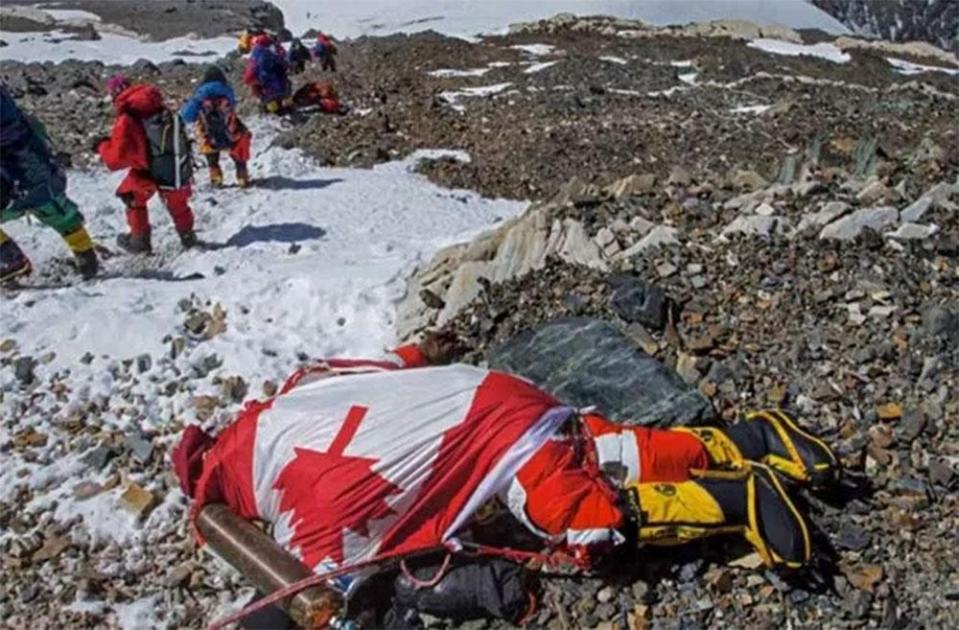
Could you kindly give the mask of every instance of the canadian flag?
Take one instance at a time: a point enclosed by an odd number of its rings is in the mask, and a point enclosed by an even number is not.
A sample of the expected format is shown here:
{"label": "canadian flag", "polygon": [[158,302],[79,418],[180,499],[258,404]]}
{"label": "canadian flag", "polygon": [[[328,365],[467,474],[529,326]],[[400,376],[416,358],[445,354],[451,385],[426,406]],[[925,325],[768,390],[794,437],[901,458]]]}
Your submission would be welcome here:
{"label": "canadian flag", "polygon": [[464,365],[344,374],[298,384],[267,403],[253,403],[218,439],[205,463],[217,472],[203,476],[217,479],[225,501],[242,516],[273,522],[275,538],[311,568],[323,570],[437,546],[454,535],[474,511],[495,494],[508,487],[515,473],[575,411],[530,384],[513,376]]}

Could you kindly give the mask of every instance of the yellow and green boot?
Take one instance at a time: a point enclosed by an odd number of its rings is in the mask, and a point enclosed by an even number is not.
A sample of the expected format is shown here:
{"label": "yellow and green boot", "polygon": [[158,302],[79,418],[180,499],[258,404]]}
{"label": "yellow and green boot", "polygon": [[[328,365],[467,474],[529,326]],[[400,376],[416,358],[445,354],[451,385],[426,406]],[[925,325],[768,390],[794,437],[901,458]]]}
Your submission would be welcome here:
{"label": "yellow and green boot", "polygon": [[99,261],[92,241],[85,227],[82,225],[62,237],[76,258],[76,265],[78,271],[84,279],[89,279],[94,277],[97,273],[99,269]]}
{"label": "yellow and green boot", "polygon": [[710,536],[726,534],[741,534],[756,550],[767,566],[799,568],[811,560],[812,546],[808,525],[773,471],[762,464],[747,462],[742,470],[725,472],[703,471],[698,478],[676,483],[654,482],[635,483],[626,488],[626,502],[638,525],[639,542],[657,545],[675,545]]}

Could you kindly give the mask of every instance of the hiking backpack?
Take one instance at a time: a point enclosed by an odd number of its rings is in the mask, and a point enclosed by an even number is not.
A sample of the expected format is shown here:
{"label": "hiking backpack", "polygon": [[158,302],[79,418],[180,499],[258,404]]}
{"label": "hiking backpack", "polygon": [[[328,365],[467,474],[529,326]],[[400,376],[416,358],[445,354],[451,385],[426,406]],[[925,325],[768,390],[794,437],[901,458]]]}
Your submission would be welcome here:
{"label": "hiking backpack", "polygon": [[178,189],[192,182],[193,165],[189,138],[184,124],[180,116],[165,108],[159,112],[142,120],[144,129],[148,142],[149,172],[159,188]]}
{"label": "hiking backpack", "polygon": [[207,146],[215,150],[228,150],[233,147],[237,139],[234,133],[236,125],[236,118],[234,109],[228,98],[221,96],[215,96],[203,100],[200,109],[199,118]]}

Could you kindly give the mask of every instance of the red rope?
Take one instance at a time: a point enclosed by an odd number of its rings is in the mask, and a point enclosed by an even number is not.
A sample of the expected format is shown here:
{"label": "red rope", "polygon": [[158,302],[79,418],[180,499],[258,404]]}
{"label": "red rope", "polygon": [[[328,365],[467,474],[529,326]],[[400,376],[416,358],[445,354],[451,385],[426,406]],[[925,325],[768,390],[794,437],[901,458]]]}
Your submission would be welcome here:
{"label": "red rope", "polygon": [[572,565],[582,570],[589,568],[589,563],[587,559],[578,557],[559,550],[548,553],[519,550],[510,548],[489,546],[473,543],[461,543],[463,549],[472,550],[474,556],[482,556],[501,557],[519,564],[533,561],[550,568],[556,568],[566,565]]}
{"label": "red rope", "polygon": [[430,588],[436,585],[445,575],[451,561],[452,553],[447,553],[442,564],[435,574],[431,579],[423,581],[416,578],[407,568],[405,559],[400,561],[400,568],[403,574],[410,583],[417,589]]}

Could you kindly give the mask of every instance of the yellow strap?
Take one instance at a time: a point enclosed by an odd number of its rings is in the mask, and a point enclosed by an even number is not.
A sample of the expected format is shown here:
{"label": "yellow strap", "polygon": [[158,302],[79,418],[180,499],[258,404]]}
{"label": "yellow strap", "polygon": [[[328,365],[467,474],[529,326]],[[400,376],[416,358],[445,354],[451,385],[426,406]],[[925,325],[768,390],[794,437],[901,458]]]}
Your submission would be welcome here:
{"label": "yellow strap", "polygon": [[816,443],[824,450],[834,465],[839,465],[839,462],[832,450],[826,443],[815,435],[802,429],[790,415],[781,410],[774,410],[773,412],[782,422],[790,427],[794,431],[802,435],[807,439]]}
{"label": "yellow strap", "polygon": [[751,543],[767,566],[772,567],[775,563],[774,559],[759,530],[758,521],[755,482],[755,475],[751,475],[747,481],[747,526],[744,532],[745,538]]}
{"label": "yellow strap", "polygon": [[0,244],[2,244],[8,241],[9,240],[11,240],[9,236],[1,229],[0,230]]}

